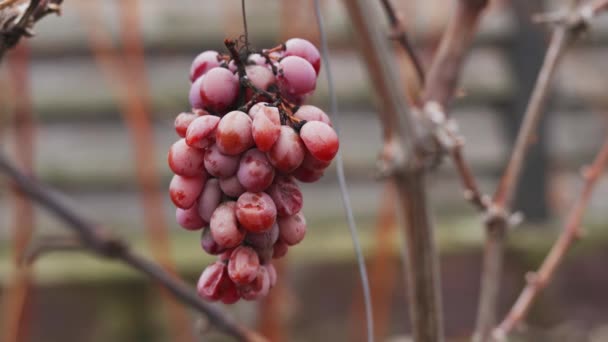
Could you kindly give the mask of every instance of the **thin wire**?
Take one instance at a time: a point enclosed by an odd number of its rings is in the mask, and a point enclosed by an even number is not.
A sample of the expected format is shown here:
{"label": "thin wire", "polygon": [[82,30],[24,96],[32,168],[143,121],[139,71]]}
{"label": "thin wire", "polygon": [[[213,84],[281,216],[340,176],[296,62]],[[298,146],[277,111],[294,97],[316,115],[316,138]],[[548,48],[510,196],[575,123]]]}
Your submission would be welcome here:
{"label": "thin wire", "polygon": [[[348,225],[356,254],[363,292],[366,317],[367,331],[367,342],[374,342],[372,303],[369,282],[364,258],[357,233],[357,228],[345,178],[343,161],[341,152],[339,150],[336,157],[336,168],[338,181],[345,212],[347,217]],[[327,77],[328,91],[330,99],[330,114],[334,118],[333,123],[334,128],[339,134],[339,114],[338,107],[328,55],[328,48],[327,39],[323,23],[319,0],[314,0],[316,19],[320,34],[321,48],[321,53]]]}
{"label": "thin wire", "polygon": [[249,48],[248,31],[247,20],[245,4],[245,0],[241,0],[242,17],[243,21],[244,33],[245,41],[245,45],[247,49]]}

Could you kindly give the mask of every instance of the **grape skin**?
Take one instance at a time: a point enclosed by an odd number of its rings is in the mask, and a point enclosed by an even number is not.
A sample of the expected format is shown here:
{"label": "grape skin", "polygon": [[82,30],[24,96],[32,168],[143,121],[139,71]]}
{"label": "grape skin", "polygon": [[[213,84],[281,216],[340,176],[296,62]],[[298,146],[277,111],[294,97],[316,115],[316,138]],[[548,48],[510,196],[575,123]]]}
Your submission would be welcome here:
{"label": "grape skin", "polygon": [[213,241],[213,238],[211,234],[210,228],[206,228],[202,231],[201,236],[201,248],[206,252],[209,254],[214,255],[218,255],[226,251],[226,248],[221,247],[214,239]]}
{"label": "grape skin", "polygon": [[323,110],[315,106],[311,105],[301,105],[298,109],[294,114],[295,117],[302,120],[311,121],[320,121],[325,123],[329,125],[329,126],[333,126],[329,117]]}
{"label": "grape skin", "polygon": [[312,43],[307,40],[299,38],[292,38],[287,40],[285,44],[285,56],[298,56],[308,61],[313,67],[317,75],[319,74],[321,65],[321,59],[320,54],[318,50]]}
{"label": "grape skin", "polygon": [[190,70],[190,81],[193,82],[206,73],[212,68],[219,67],[221,63],[219,59],[219,52],[210,50],[209,51],[205,51],[196,56],[192,63]]}
{"label": "grape skin", "polygon": [[193,206],[201,193],[206,181],[205,177],[183,177],[179,175],[174,175],[169,186],[170,197],[175,206],[182,209],[187,209]]}
{"label": "grape skin", "polygon": [[234,103],[238,96],[239,86],[238,78],[231,72],[228,69],[217,67],[210,70],[205,74],[203,79],[200,84],[200,96],[206,108],[214,112],[221,112],[229,108]]}
{"label": "grape skin", "polygon": [[200,94],[201,83],[202,83],[204,76],[201,76],[192,83],[190,87],[189,94],[189,101],[192,109],[200,109],[204,108],[204,103],[202,98]]}
{"label": "grape skin", "polygon": [[248,231],[258,233],[270,229],[275,222],[277,215],[277,210],[275,204],[269,195],[265,193],[258,193],[244,192],[238,199],[236,205],[236,214],[239,224]]}
{"label": "grape skin", "polygon": [[300,212],[294,215],[286,217],[282,217],[278,219],[279,229],[279,234],[280,240],[284,242],[290,246],[297,244],[302,241],[306,233],[306,221],[303,214]]}
{"label": "grape skin", "polygon": [[264,153],[255,148],[249,150],[242,155],[237,173],[237,177],[241,185],[249,192],[260,192],[266,189],[272,184],[275,174],[275,170]]}
{"label": "grape skin", "polygon": [[278,83],[282,92],[293,95],[303,95],[315,90],[316,84],[316,74],[315,70],[311,64],[303,58],[296,56],[288,56],[279,61],[279,68]]}
{"label": "grape skin", "polygon": [[185,138],[188,126],[189,126],[191,122],[195,120],[198,116],[194,114],[184,112],[179,114],[176,118],[174,122],[175,131],[181,138]]}
{"label": "grape skin", "polygon": [[214,143],[215,139],[215,131],[220,119],[219,117],[212,115],[206,115],[197,118],[191,122],[187,130],[186,135],[186,142],[189,146],[201,149],[203,149],[209,146]]}
{"label": "grape skin", "polygon": [[281,129],[280,116],[278,108],[274,107],[263,106],[256,109],[254,113],[255,116],[251,115],[253,119],[252,124],[252,136],[256,146],[261,151],[266,152],[270,150],[279,137]]}
{"label": "grape skin", "polygon": [[204,157],[204,165],[207,172],[211,175],[220,178],[224,178],[232,176],[237,172],[239,165],[240,155],[226,155],[220,152],[219,148],[214,144],[209,147],[205,152]]}
{"label": "grape skin", "polygon": [[328,125],[319,121],[309,121],[303,125],[300,131],[300,135],[301,139],[308,150],[313,157],[321,161],[330,162],[335,156],[339,148],[339,141],[336,132]]}
{"label": "grape skin", "polygon": [[246,285],[254,281],[258,273],[260,266],[258,255],[252,248],[244,246],[239,246],[233,251],[228,262],[228,275],[233,282],[238,285]]}
{"label": "grape skin", "polygon": [[226,178],[221,178],[219,181],[220,187],[223,193],[228,196],[233,198],[237,198],[247,190],[240,184],[240,183],[236,175]]}
{"label": "grape skin", "polygon": [[303,205],[303,197],[298,185],[291,176],[278,176],[266,192],[269,194],[276,206],[278,216],[290,216],[295,214],[301,210]]}
{"label": "grape skin", "polygon": [[238,155],[254,145],[252,133],[252,120],[246,113],[239,111],[233,111],[226,114],[219,122],[216,132],[216,143],[220,152],[227,155]]}
{"label": "grape skin", "polygon": [[190,147],[186,144],[185,139],[180,139],[171,146],[168,155],[168,164],[172,171],[176,174],[187,177],[192,177],[206,175],[204,167],[204,153],[202,150]]}
{"label": "grape skin", "polygon": [[206,267],[199,278],[197,285],[197,291],[199,296],[207,300],[214,301],[218,300],[221,294],[220,289],[223,281],[226,265],[221,262],[216,262]]}
{"label": "grape skin", "polygon": [[176,220],[179,225],[183,228],[187,230],[197,230],[202,228],[206,226],[207,224],[199,215],[195,207],[187,209],[177,208],[176,211]]}
{"label": "grape skin", "polygon": [[299,135],[295,131],[294,129],[288,126],[281,126],[280,130],[280,134],[276,142],[267,154],[271,164],[284,173],[289,173],[296,169],[303,161],[305,153],[305,147]]}
{"label": "grape skin", "polygon": [[214,240],[222,247],[227,248],[231,248],[239,246],[244,239],[245,233],[238,225],[235,211],[236,211],[236,202],[226,202],[218,206],[211,217],[210,224],[211,233]]}

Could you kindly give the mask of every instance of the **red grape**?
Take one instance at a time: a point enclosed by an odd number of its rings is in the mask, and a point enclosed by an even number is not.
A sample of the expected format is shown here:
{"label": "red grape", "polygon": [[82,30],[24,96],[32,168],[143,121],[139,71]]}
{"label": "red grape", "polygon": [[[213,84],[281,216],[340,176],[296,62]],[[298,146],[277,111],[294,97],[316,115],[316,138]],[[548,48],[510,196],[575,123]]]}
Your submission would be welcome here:
{"label": "red grape", "polygon": [[218,255],[226,251],[226,249],[222,247],[214,241],[210,230],[211,229],[207,228],[202,231],[201,238],[201,246],[203,250],[209,254],[214,255]]}
{"label": "red grape", "polygon": [[230,197],[237,198],[247,190],[240,183],[236,175],[226,178],[220,178],[219,183],[220,187],[224,194]]}
{"label": "red grape", "polygon": [[238,78],[231,72],[227,69],[219,67],[210,70],[205,74],[200,86],[200,95],[205,107],[215,112],[223,112],[231,106],[238,97],[239,83]]}
{"label": "red grape", "polygon": [[339,148],[339,142],[337,134],[331,126],[319,121],[309,121],[303,125],[300,131],[300,136],[306,147],[313,157],[322,161],[331,161],[335,156]]}
{"label": "red grape", "polygon": [[225,304],[233,304],[237,302],[241,297],[237,287],[235,283],[227,276],[222,279],[223,281],[221,287],[221,291],[220,300]]}
{"label": "red grape", "polygon": [[187,209],[193,206],[198,198],[205,184],[206,178],[205,176],[191,177],[183,177],[179,175],[174,175],[169,186],[170,197],[172,201],[178,208]]}
{"label": "red grape", "polygon": [[192,63],[190,70],[190,81],[193,82],[213,68],[220,66],[221,62],[219,54],[217,51],[205,51],[196,56]]}
{"label": "red grape", "polygon": [[204,299],[213,301],[218,300],[221,294],[221,286],[223,282],[224,274],[226,267],[224,263],[218,261],[206,267],[202,273],[198,281],[197,286],[197,291],[199,296]]}
{"label": "red grape", "polygon": [[206,174],[204,167],[204,153],[202,150],[190,147],[186,144],[185,139],[180,139],[171,146],[168,155],[168,162],[169,166],[173,172],[179,175],[188,177],[201,176]]}
{"label": "red grape", "polygon": [[223,178],[229,177],[234,175],[238,169],[240,157],[239,155],[225,155],[220,152],[218,147],[214,144],[209,147],[205,152],[204,160],[204,164],[205,168],[209,174],[216,177]]}
{"label": "red grape", "polygon": [[320,70],[321,64],[321,59],[320,54],[318,50],[312,43],[307,40],[299,38],[292,38],[287,40],[285,44],[285,56],[298,56],[308,61],[313,67],[318,76]]}
{"label": "red grape", "polygon": [[306,231],[306,221],[303,214],[300,212],[294,215],[286,217],[282,217],[278,219],[279,231],[280,240],[291,246],[297,244],[302,241],[305,235]]}
{"label": "red grape", "polygon": [[272,184],[267,191],[275,204],[277,209],[277,213],[279,217],[284,216],[290,216],[295,214],[301,210],[303,205],[303,196],[296,182],[289,176],[277,176]]}
{"label": "red grape", "polygon": [[308,169],[315,170],[323,170],[327,168],[331,163],[331,161],[323,161],[316,159],[308,150],[305,155],[304,159],[300,167],[304,167]]}
{"label": "red grape", "polygon": [[275,259],[284,257],[287,253],[288,251],[289,245],[283,241],[279,239],[275,244],[273,247],[273,258],[275,258]]}
{"label": "red grape", "polygon": [[177,134],[181,137],[183,138],[187,135],[186,134],[187,129],[191,122],[195,120],[198,116],[194,114],[184,112],[179,114],[176,118],[174,122],[174,126]]}
{"label": "red grape", "polygon": [[[252,124],[252,135],[257,148],[261,151],[266,152],[270,150],[279,137],[281,129],[280,115],[278,108],[266,106],[258,107],[254,113]],[[250,116],[252,112],[250,109]]]}
{"label": "red grape", "polygon": [[204,107],[204,103],[201,97],[200,90],[201,84],[203,80],[204,76],[201,76],[192,83],[190,87],[189,94],[189,100],[190,104],[193,109],[201,109]]}
{"label": "red grape", "polygon": [[245,285],[254,281],[258,273],[260,265],[258,256],[254,249],[244,246],[240,246],[235,248],[230,257],[228,264],[228,275],[233,282],[238,285]]}
{"label": "red grape", "polygon": [[267,270],[263,267],[259,267],[255,278],[252,282],[241,287],[239,289],[240,294],[243,299],[248,300],[254,300],[258,299],[267,295],[270,287],[270,278]]}
{"label": "red grape", "polygon": [[216,143],[220,152],[229,155],[236,155],[242,153],[250,147],[254,145],[252,134],[252,120],[246,113],[239,111],[232,111],[225,115],[219,122],[216,132]]}
{"label": "red grape", "polygon": [[275,175],[275,170],[268,160],[265,154],[257,149],[254,148],[249,150],[242,155],[237,173],[237,177],[239,181],[248,192],[261,192],[271,185]]}
{"label": "red grape", "polygon": [[275,221],[270,229],[259,233],[248,232],[245,238],[245,241],[252,246],[257,249],[262,249],[271,248],[277,240],[279,236],[279,228]]}
{"label": "red grape", "polygon": [[276,221],[277,211],[275,204],[269,195],[265,193],[256,193],[246,192],[238,198],[236,209],[236,215],[239,223],[248,231],[258,233],[270,229],[275,222]]}
{"label": "red grape", "polygon": [[200,195],[198,202],[198,211],[200,216],[205,220],[209,222],[213,213],[217,207],[220,203],[222,198],[222,192],[220,188],[219,180],[214,178],[208,180],[205,184]]}
{"label": "red grape", "polygon": [[236,212],[236,203],[231,201],[223,203],[217,207],[212,216],[210,222],[211,233],[213,238],[221,247],[228,248],[238,247],[244,239],[245,233],[238,225],[235,210]]}
{"label": "red grape", "polygon": [[185,229],[190,230],[197,230],[202,228],[206,226],[207,224],[199,215],[195,207],[187,209],[176,208],[176,220],[179,225]]}
{"label": "red grape", "polygon": [[324,174],[324,169],[313,169],[302,165],[293,171],[292,175],[298,180],[305,183],[312,183],[316,182],[321,179]]}
{"label": "red grape", "polygon": [[310,121],[320,121],[332,126],[331,121],[329,117],[324,111],[317,107],[312,105],[301,105],[294,114],[295,117],[303,120]]}
{"label": "red grape", "polygon": [[203,149],[209,146],[214,143],[215,137],[215,131],[218,124],[220,120],[220,118],[214,115],[206,115],[197,118],[193,121],[192,121],[187,130],[186,135],[186,142],[189,146],[198,148]]}
{"label": "red grape", "polygon": [[[246,72],[247,76],[253,85],[257,88],[261,90],[266,90],[272,85],[276,83],[275,77],[271,70],[264,66],[258,65],[251,65],[246,67]],[[248,88],[246,92],[246,100],[250,100],[254,94],[252,89]]]}
{"label": "red grape", "polygon": [[294,129],[288,126],[281,126],[280,136],[267,154],[272,165],[276,167],[279,170],[285,173],[289,173],[296,169],[303,161],[305,152],[305,147],[299,135],[295,131]]}
{"label": "red grape", "polygon": [[297,56],[289,56],[282,59],[279,63],[279,68],[278,83],[280,88],[283,93],[294,95],[303,95],[315,90],[316,84],[316,72],[312,65],[306,60]]}

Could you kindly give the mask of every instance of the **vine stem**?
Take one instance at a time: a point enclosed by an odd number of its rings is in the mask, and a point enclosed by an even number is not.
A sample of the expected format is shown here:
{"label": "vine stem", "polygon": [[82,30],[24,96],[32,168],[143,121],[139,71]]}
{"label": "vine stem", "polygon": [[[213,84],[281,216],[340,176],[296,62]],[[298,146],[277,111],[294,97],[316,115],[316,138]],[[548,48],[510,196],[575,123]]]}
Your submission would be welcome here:
{"label": "vine stem", "polygon": [[130,250],[125,242],[113,236],[101,226],[90,222],[66,206],[38,181],[25,175],[9,162],[4,155],[0,154],[0,171],[12,180],[15,186],[24,194],[66,223],[66,227],[74,231],[79,237],[86,248],[101,257],[116,260],[128,265],[133,269],[147,276],[161,285],[178,300],[205,316],[215,327],[226,334],[236,338],[241,341],[260,342],[267,340],[250,330],[236,323],[217,308],[202,301],[195,292],[190,289],[187,285],[158,265],[137,254]]}

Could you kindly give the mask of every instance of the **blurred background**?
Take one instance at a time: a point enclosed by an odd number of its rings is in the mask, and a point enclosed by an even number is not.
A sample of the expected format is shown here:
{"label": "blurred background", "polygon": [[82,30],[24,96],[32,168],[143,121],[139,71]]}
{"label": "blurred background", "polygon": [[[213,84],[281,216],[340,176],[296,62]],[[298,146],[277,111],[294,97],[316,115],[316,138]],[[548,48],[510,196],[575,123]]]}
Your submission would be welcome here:
{"label": "blurred background", "polygon": [[[223,51],[223,38],[243,35],[240,1],[155,0],[65,1],[62,17],[47,17],[36,26],[37,37],[25,40],[7,56],[0,73],[0,147],[34,175],[57,190],[70,206],[131,242],[137,250],[178,271],[191,285],[211,259],[199,247],[199,234],[178,228],[167,192],[171,173],[165,162],[168,148],[177,138],[173,129],[174,116],[188,109],[189,65],[198,52],[210,49]],[[82,253],[56,253],[38,261],[30,277],[17,272],[13,265],[22,255],[28,242],[68,233],[63,224],[11,192],[4,178],[0,182],[0,341],[223,341],[222,337],[199,333],[204,324],[189,311],[176,305],[154,284],[123,266]],[[591,161],[606,132],[606,110],[608,106],[608,18],[598,18],[590,32],[568,54],[560,67],[545,117],[519,187],[515,206],[524,213],[527,221],[510,235],[501,295],[501,313],[506,312],[524,284],[524,273],[537,268],[561,227],[560,222],[580,188],[579,168]],[[303,186],[308,233],[303,243],[290,250],[287,260],[278,264],[280,285],[267,300],[226,307],[238,319],[278,341],[361,341],[365,330],[360,284],[333,165],[320,182]],[[351,24],[341,1],[325,0],[322,4],[330,46],[330,56],[341,112],[339,124],[346,173],[371,278],[378,341],[406,341],[410,330],[393,190],[375,178],[375,160],[381,144],[380,127],[374,112],[376,99],[358,50]],[[565,1],[512,1],[492,1],[463,72],[460,96],[455,102],[454,115],[466,140],[466,153],[485,193],[492,193],[504,166],[546,48],[546,28],[530,21],[531,14],[564,5]],[[604,264],[608,257],[608,182],[599,183],[585,219],[586,238],[573,249],[553,282],[533,307],[526,330],[516,337],[531,341],[608,341],[608,275]],[[463,200],[459,180],[448,160],[430,178],[429,189],[441,252],[445,326],[450,341],[467,340],[473,327],[478,293],[483,232],[480,215]],[[255,48],[270,48],[291,37],[302,37],[319,44],[312,1],[247,0],[249,39]],[[411,38],[428,67],[455,1],[395,0]],[[329,109],[324,66],[312,104]]]}

